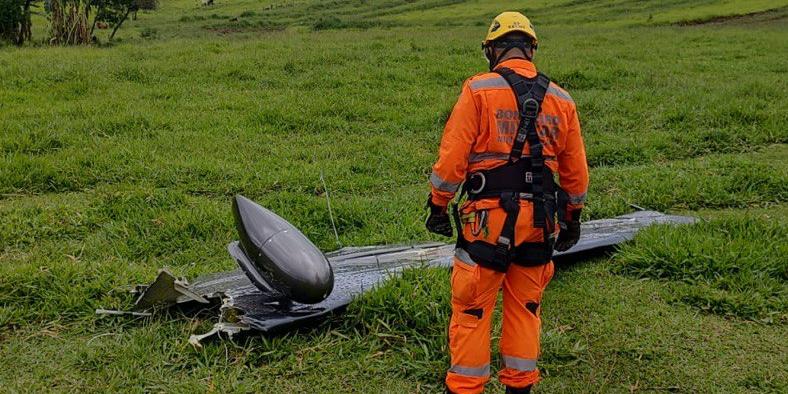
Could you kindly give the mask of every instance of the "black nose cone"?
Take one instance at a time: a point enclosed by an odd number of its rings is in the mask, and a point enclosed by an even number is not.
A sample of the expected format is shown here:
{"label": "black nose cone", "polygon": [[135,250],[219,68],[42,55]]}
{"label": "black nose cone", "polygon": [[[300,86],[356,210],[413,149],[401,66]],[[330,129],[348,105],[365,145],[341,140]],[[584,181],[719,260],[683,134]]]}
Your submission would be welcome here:
{"label": "black nose cone", "polygon": [[[308,304],[318,303],[328,297],[333,288],[333,271],[327,259],[319,249],[295,227],[271,211],[240,195],[236,195],[233,200],[233,212],[242,250],[248,259],[244,262],[238,259],[242,267],[246,271],[252,282],[265,291],[270,287],[280,292],[295,301]],[[267,283],[258,283],[260,278],[264,279]],[[255,270],[257,275],[248,271]]]}

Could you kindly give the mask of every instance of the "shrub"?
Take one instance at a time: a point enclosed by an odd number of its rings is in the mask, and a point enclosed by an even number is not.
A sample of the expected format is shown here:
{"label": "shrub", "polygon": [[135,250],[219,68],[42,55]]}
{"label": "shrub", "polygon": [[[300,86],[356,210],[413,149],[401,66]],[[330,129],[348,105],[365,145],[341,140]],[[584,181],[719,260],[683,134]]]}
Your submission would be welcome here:
{"label": "shrub", "polygon": [[336,29],[340,29],[346,27],[346,24],[342,20],[335,16],[325,16],[320,18],[312,24],[312,28],[317,31],[321,30]]}
{"label": "shrub", "polygon": [[139,9],[144,10],[153,10],[157,9],[158,5],[158,0],[136,0],[136,4]]}
{"label": "shrub", "polygon": [[146,27],[140,33],[140,37],[146,39],[153,39],[158,38],[158,30],[154,28]]}
{"label": "shrub", "polygon": [[31,0],[0,0],[0,41],[7,41],[18,45],[31,38],[31,34],[30,9],[32,2]]}

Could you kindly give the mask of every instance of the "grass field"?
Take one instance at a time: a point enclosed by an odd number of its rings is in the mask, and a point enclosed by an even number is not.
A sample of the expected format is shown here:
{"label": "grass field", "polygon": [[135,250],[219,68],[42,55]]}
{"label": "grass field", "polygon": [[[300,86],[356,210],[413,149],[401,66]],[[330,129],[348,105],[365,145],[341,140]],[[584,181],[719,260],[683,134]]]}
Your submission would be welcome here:
{"label": "grass field", "polygon": [[235,237],[229,208],[231,195],[242,192],[292,221],[324,250],[336,249],[320,173],[328,184],[343,246],[437,240],[423,229],[423,203],[442,128],[464,79],[486,68],[478,46],[491,17],[507,8],[525,10],[542,38],[536,65],[569,91],[578,105],[592,171],[587,220],[630,212],[630,204],[704,218],[694,226],[650,229],[611,257],[560,269],[544,300],[543,381],[538,392],[787,392],[788,380],[788,0],[549,1],[355,0],[316,1],[219,0],[209,8],[191,0],[163,0],[158,11],[143,14],[120,29],[116,42],[95,47],[48,47],[42,17],[34,19],[34,42],[22,48],[0,46],[0,366],[0,392],[439,392],[448,360],[445,335],[449,309],[448,271],[415,269],[352,304],[347,314],[315,328],[277,337],[210,343],[198,352],[187,343],[188,334],[206,331],[214,321],[171,313],[145,319],[101,319],[92,314],[95,308],[129,308],[128,285],[151,280],[162,265],[186,277],[234,267],[224,246]]}

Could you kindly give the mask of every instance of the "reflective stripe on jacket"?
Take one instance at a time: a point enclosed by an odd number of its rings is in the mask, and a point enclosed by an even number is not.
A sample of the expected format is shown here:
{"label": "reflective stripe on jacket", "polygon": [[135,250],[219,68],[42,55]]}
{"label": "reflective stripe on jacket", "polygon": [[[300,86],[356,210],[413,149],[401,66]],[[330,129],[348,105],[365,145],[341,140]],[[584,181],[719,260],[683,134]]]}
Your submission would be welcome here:
{"label": "reflective stripe on jacket", "polygon": [[[445,127],[439,150],[439,157],[433,168],[430,178],[432,189],[432,201],[438,205],[446,206],[456,193],[469,172],[496,167],[504,163],[508,158],[519,123],[519,116],[514,96],[508,83],[498,73],[484,73],[472,77],[465,81],[459,98]],[[537,129],[544,146],[543,154],[550,169],[559,175],[560,185],[570,196],[571,208],[580,208],[584,206],[589,180],[585,151],[575,104],[570,95],[556,84],[551,82],[543,102],[541,112],[537,120]],[[527,78],[534,78],[537,72],[533,63],[523,59],[510,59],[501,63],[498,67],[507,67]],[[522,155],[529,155],[527,146]]]}

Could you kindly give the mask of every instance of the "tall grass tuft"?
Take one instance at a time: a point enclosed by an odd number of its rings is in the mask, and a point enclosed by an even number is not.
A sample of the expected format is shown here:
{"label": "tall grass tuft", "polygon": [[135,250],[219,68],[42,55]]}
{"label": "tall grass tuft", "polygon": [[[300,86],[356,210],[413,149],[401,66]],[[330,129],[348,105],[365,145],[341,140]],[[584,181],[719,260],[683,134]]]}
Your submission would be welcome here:
{"label": "tall grass tuft", "polygon": [[417,379],[421,381],[439,381],[445,369],[447,350],[446,329],[450,314],[450,304],[449,271],[444,269],[406,269],[401,276],[392,279],[384,285],[364,295],[349,306],[347,314],[343,320],[347,332],[360,334],[368,338],[374,338],[375,344],[379,351],[395,353],[408,360],[393,370],[387,371],[398,376]]}
{"label": "tall grass tuft", "polygon": [[725,316],[756,320],[766,323],[785,322],[788,318],[788,244],[788,225],[773,218],[764,218],[743,215],[723,218],[684,227],[656,226],[641,232],[633,243],[626,244],[618,255],[614,271],[634,276],[667,281],[670,300],[683,302],[708,312]]}

